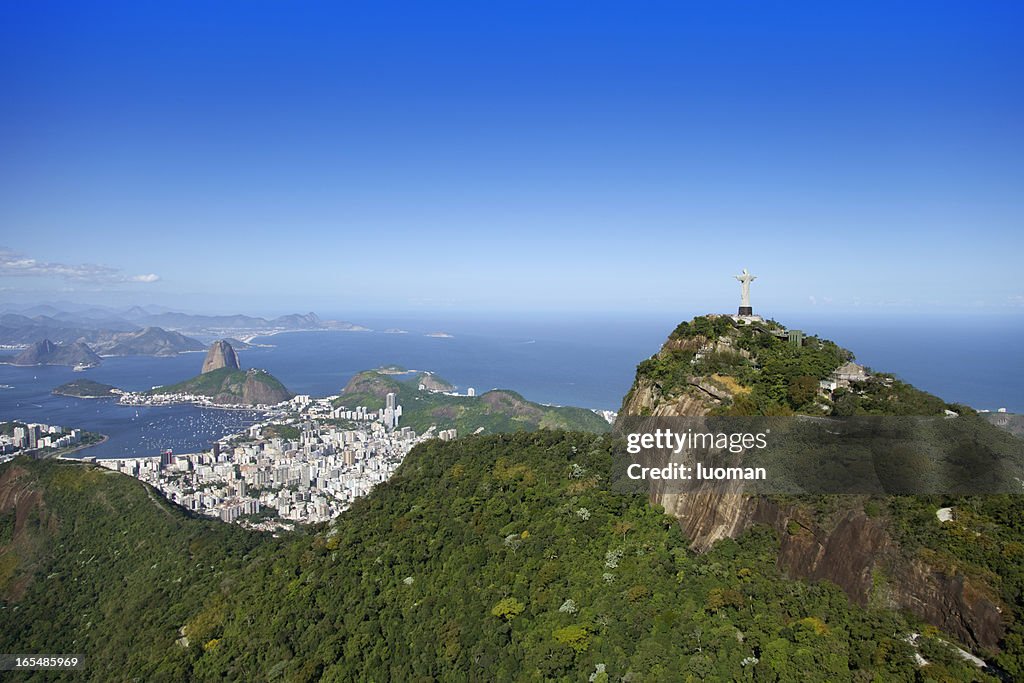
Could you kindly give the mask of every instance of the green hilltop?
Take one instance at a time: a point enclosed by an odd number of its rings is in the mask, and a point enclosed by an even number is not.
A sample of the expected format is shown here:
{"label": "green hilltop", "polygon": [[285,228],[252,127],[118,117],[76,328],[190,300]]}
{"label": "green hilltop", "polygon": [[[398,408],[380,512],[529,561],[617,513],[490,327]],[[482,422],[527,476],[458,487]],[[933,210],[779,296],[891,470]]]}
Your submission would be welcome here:
{"label": "green hilltop", "polygon": [[827,394],[820,389],[819,382],[830,379],[841,366],[854,360],[853,353],[828,340],[812,335],[804,336],[796,343],[786,339],[786,329],[773,320],[746,325],[737,323],[728,315],[706,315],[678,325],[658,353],[638,365],[634,385],[623,401],[621,414],[649,414],[655,405],[691,398],[694,412],[724,415],[787,415],[798,414],[847,416],[856,415],[941,415],[946,408],[961,412],[963,406],[955,406],[884,373],[873,373],[866,369],[864,378],[848,382]]}
{"label": "green hilltop", "polygon": [[86,379],[78,379],[59,386],[52,390],[52,394],[81,398],[114,398],[120,395],[121,391],[113,386]]}
{"label": "green hilltop", "polygon": [[210,371],[176,384],[151,389],[148,394],[190,394],[209,397],[216,403],[242,405],[272,405],[289,399],[294,395],[276,378],[264,370],[253,369],[247,370],[234,369],[225,367]]}
{"label": "green hilltop", "polygon": [[[777,322],[708,314],[677,325],[658,353],[638,365],[636,379],[619,412],[620,427],[651,417],[698,418],[703,424],[741,415],[756,418],[748,424],[777,425],[772,441],[784,440],[784,447],[765,450],[765,462],[752,452],[743,464],[771,464],[779,474],[767,488],[743,484],[731,487],[727,496],[716,490],[674,496],[653,486],[649,490],[652,501],[663,503],[684,528],[695,550],[706,551],[726,537],[738,537],[765,524],[782,540],[777,562],[789,576],[833,581],[857,602],[908,610],[981,652],[1002,648],[1007,669],[1020,678],[1024,584],[1020,480],[1024,454],[1020,439],[1011,435],[1014,422],[981,416],[968,406],[950,403],[889,375],[857,365],[851,352],[826,339],[787,329]],[[836,450],[827,431],[831,425],[866,429],[871,438],[848,440]],[[845,480],[856,483],[848,495],[804,494]],[[874,475],[883,488],[864,486]],[[795,415],[801,419],[781,421],[774,418]],[[883,494],[924,492],[930,495]]]}
{"label": "green hilltop", "polygon": [[493,390],[474,397],[452,395],[418,388],[422,384],[433,387],[451,388],[452,384],[430,373],[410,373],[412,377],[397,375],[391,369],[384,371],[364,371],[351,379],[334,405],[352,408],[361,405],[374,410],[384,407],[386,394],[395,392],[403,410],[400,424],[411,428],[420,433],[432,426],[442,429],[456,428],[461,436],[482,429],[482,433],[492,433],[540,429],[559,429],[585,431],[600,433],[610,431],[610,425],[600,416],[585,408],[548,406],[529,401],[511,390]]}

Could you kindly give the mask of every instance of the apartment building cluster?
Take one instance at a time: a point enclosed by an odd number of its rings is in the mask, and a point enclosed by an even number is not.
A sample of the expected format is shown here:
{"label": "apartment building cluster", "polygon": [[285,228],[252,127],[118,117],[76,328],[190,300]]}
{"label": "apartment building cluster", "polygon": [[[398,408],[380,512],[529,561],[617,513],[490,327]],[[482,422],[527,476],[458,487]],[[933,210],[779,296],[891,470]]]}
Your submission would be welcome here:
{"label": "apartment building cluster", "polygon": [[82,438],[82,431],[78,429],[68,429],[62,426],[37,423],[15,424],[11,434],[0,434],[0,456],[5,456],[0,462],[4,461],[19,454],[48,449],[57,449],[70,448],[79,444]]}
{"label": "apartment building cluster", "polygon": [[435,436],[432,429],[420,436],[410,429],[396,426],[402,409],[391,394],[383,411],[369,411],[361,405],[352,410],[332,408],[329,399],[293,398],[286,413],[278,412],[271,419],[219,440],[210,451],[178,455],[168,452],[156,457],[98,460],[97,464],[133,476],[153,485],[172,501],[192,511],[229,522],[241,521],[258,528],[276,528],[294,523],[316,523],[334,518],[379,483],[387,480],[415,444],[432,437],[455,438],[454,429]]}

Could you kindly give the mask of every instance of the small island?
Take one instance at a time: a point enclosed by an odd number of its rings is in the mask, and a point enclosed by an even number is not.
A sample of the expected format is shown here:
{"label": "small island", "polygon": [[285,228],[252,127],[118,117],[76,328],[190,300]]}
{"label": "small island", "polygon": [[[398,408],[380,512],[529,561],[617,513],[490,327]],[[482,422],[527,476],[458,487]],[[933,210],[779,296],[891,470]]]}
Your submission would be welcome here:
{"label": "small island", "polygon": [[124,391],[113,386],[86,379],[80,379],[58,386],[51,392],[56,395],[87,399],[106,398],[118,398]]}

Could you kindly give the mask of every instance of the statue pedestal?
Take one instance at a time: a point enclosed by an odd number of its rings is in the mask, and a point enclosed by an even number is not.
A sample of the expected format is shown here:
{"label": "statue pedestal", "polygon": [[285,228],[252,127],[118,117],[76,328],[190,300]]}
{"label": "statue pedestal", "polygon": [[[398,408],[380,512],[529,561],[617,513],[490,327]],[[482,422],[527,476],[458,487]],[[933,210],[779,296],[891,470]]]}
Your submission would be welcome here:
{"label": "statue pedestal", "polygon": [[752,307],[748,306],[740,306],[738,310],[738,315],[743,316],[749,316],[753,315],[752,311]]}

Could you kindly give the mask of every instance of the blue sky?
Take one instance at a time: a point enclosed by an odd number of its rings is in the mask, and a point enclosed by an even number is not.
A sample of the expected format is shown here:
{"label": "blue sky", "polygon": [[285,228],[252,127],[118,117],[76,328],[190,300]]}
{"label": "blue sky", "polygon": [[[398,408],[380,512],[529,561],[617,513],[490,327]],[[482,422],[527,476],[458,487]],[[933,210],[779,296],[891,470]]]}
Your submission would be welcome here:
{"label": "blue sky", "polygon": [[729,277],[745,266],[761,277],[753,286],[755,308],[775,311],[1024,313],[1024,287],[1019,278],[1024,226],[1024,7],[1018,3],[685,3],[515,2],[432,3],[136,2],[126,3],[4,3],[0,13],[0,299],[9,301],[82,300],[119,304],[154,303],[196,310],[369,312],[729,310],[738,303],[738,285]]}

